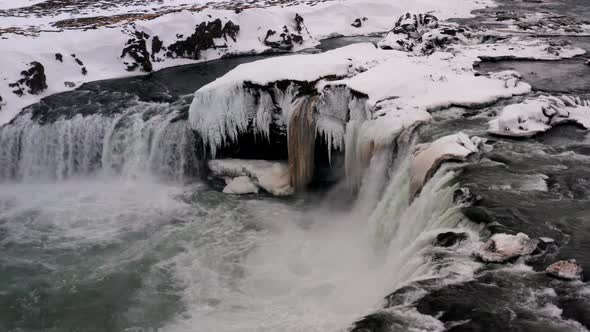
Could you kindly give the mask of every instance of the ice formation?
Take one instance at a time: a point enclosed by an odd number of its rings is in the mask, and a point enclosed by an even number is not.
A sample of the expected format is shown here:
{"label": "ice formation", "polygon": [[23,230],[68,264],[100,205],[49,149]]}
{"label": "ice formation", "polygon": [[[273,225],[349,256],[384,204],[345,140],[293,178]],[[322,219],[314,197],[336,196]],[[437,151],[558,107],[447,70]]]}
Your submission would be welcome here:
{"label": "ice formation", "polygon": [[417,145],[412,162],[411,171],[410,190],[412,197],[417,194],[428,180],[438,169],[445,160],[456,160],[463,161],[471,154],[479,151],[479,146],[481,143],[481,138],[477,137],[470,137],[463,133],[459,133],[439,138],[431,143]]}
{"label": "ice formation", "polygon": [[[290,184],[288,165],[283,162],[277,162],[261,160],[222,159],[217,159],[208,161],[208,167],[214,175],[221,178],[230,177],[249,177],[254,184],[272,194],[278,196],[284,196],[293,194],[293,189]],[[240,184],[239,190],[242,190],[242,186],[247,181],[238,179],[238,183],[232,184],[235,179],[227,186],[232,185],[225,188],[229,191],[238,190],[237,187]]]}
{"label": "ice formation", "polygon": [[495,263],[502,263],[521,256],[529,255],[535,251],[539,242],[538,240],[529,238],[525,233],[519,233],[514,235],[498,233],[494,235],[480,247],[476,254],[479,258],[486,262]]}
{"label": "ice formation", "polygon": [[489,132],[501,136],[524,137],[529,137],[548,130],[555,125],[563,123],[576,123],[586,128],[590,128],[590,101],[574,97],[564,95],[559,97],[551,96],[541,96],[534,99],[529,99],[521,103],[507,106],[503,109],[500,115],[489,123]]}
{"label": "ice formation", "polygon": [[530,92],[531,86],[520,81],[521,76],[516,72],[508,71],[485,76],[476,74],[472,67],[475,60],[471,57],[442,52],[436,52],[426,57],[417,57],[401,51],[379,49],[372,44],[365,43],[352,45],[320,54],[279,57],[241,65],[224,76],[196,91],[189,113],[189,120],[194,129],[199,132],[212,157],[216,156],[218,149],[237,143],[241,135],[253,133],[268,140],[271,127],[278,128],[287,136],[291,183],[296,189],[305,186],[313,175],[313,151],[316,138],[323,139],[328,147],[328,160],[333,150],[345,152],[345,170],[352,185],[358,184],[359,176],[375,152],[394,143],[401,134],[431,119],[429,111],[455,106],[471,107],[494,102],[499,99]]}
{"label": "ice formation", "polygon": [[257,194],[259,191],[258,187],[254,183],[248,176],[239,176],[232,179],[228,179],[227,183],[223,190],[223,193],[230,194],[240,195],[245,194]]}

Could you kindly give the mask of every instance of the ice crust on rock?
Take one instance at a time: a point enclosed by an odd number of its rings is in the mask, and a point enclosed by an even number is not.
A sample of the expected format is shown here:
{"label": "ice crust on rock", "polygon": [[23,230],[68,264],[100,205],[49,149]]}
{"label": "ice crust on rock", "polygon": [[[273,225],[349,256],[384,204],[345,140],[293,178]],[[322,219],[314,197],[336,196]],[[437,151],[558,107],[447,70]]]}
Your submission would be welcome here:
{"label": "ice crust on rock", "polygon": [[523,233],[519,233],[515,235],[499,233],[493,235],[490,239],[483,244],[476,253],[476,256],[485,262],[492,263],[503,263],[521,256],[529,255],[535,251],[539,242],[538,240],[529,238],[529,236]]}
{"label": "ice crust on rock", "polygon": [[[239,178],[242,177],[248,177],[253,184],[276,196],[286,196],[294,193],[289,181],[289,171],[287,163],[262,160],[224,159],[216,159],[208,161],[208,166],[213,175],[220,178],[231,177]],[[239,191],[245,189],[246,179],[237,180],[239,182],[235,183],[233,182],[237,179],[233,179],[226,188],[229,191]]]}
{"label": "ice crust on rock", "polygon": [[411,172],[410,187],[411,195],[415,196],[429,179],[433,176],[443,162],[447,160],[453,160],[464,161],[470,155],[479,151],[479,146],[482,142],[482,139],[478,137],[470,137],[463,133],[456,134],[442,137],[430,143],[420,144],[416,146],[416,151],[414,152],[411,167]]}
{"label": "ice crust on rock", "polygon": [[553,96],[540,96],[534,99],[528,99],[521,103],[509,105],[504,108],[498,117],[489,122],[489,127],[488,131],[493,134],[501,136],[520,137],[529,137],[539,133],[545,132],[555,125],[563,123],[576,123],[587,129],[590,128],[590,101],[575,97],[563,95],[559,97]]}
{"label": "ice crust on rock", "polygon": [[578,280],[582,279],[583,274],[583,270],[581,265],[574,259],[567,260],[562,260],[554,263],[549,266],[545,270],[547,274],[561,279],[570,280]]}

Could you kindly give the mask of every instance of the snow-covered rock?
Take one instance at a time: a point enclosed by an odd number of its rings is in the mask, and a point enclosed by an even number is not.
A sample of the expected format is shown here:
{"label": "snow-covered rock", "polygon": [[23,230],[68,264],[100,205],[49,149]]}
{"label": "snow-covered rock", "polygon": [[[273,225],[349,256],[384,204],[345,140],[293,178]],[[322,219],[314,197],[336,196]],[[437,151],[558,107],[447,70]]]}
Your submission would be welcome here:
{"label": "snow-covered rock", "polygon": [[[241,177],[248,177],[255,185],[276,196],[285,196],[293,194],[293,188],[290,183],[288,163],[276,161],[233,159],[215,159],[208,162],[208,166],[213,175],[221,178],[230,177],[240,178]],[[233,179],[226,189],[240,191],[247,188],[245,179],[240,179],[236,184],[231,184],[237,179]]]}
{"label": "snow-covered rock", "polygon": [[227,185],[223,188],[223,193],[230,194],[240,195],[245,194],[253,194],[251,193],[257,194],[259,191],[258,187],[254,183],[248,176],[238,176],[228,181]]}
{"label": "snow-covered rock", "polygon": [[475,254],[478,257],[485,262],[494,263],[503,263],[521,256],[529,255],[535,251],[539,242],[538,240],[529,238],[529,236],[523,233],[519,233],[514,235],[499,233],[500,234],[495,234],[487,241],[483,244]]}
{"label": "snow-covered rock", "polygon": [[495,135],[517,137],[529,137],[548,130],[553,126],[562,123],[576,123],[586,128],[590,128],[590,101],[564,95],[560,97],[548,96],[541,96],[534,99],[530,99],[518,104],[514,104],[506,106],[498,117],[489,122],[489,132]]}
{"label": "snow-covered rock", "polygon": [[545,270],[547,274],[561,279],[570,280],[578,280],[582,279],[583,274],[583,270],[581,265],[574,259],[567,260],[562,260],[554,263],[549,266]]}
{"label": "snow-covered rock", "polygon": [[455,160],[464,161],[471,154],[479,151],[479,146],[482,140],[478,137],[470,137],[463,133],[459,133],[453,135],[445,136],[438,139],[431,143],[417,145],[413,157],[411,167],[410,189],[412,197],[418,194],[421,189],[424,185],[434,174],[445,160]]}
{"label": "snow-covered rock", "polygon": [[485,29],[473,30],[468,27],[450,23],[445,23],[440,25],[436,17],[426,14],[412,15],[408,13],[400,18],[393,29],[377,45],[382,48],[411,52],[417,55],[429,55],[436,51],[448,51],[456,54],[461,53],[468,56],[486,60],[524,59],[555,60],[574,57],[585,53],[585,50],[574,46],[569,41],[544,38],[520,36],[511,36],[505,33]]}

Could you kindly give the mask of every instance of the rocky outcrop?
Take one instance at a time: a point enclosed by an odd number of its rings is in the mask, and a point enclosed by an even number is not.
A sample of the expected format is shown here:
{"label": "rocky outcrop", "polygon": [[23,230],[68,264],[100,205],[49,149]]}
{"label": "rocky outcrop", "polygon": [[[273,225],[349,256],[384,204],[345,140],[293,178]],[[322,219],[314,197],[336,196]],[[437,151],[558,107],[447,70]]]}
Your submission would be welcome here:
{"label": "rocky outcrop", "polygon": [[413,52],[416,46],[422,42],[422,35],[427,32],[438,27],[438,20],[435,16],[428,14],[413,15],[408,13],[399,18],[395,24],[393,29],[389,32],[383,40],[378,43],[378,46],[383,49],[393,49]]}
{"label": "rocky outcrop", "polygon": [[131,38],[126,43],[123,49],[120,57],[124,59],[124,63],[127,71],[133,71],[139,68],[145,72],[151,72],[153,68],[150,58],[150,53],[147,48],[147,41],[150,37],[147,33],[139,31],[135,31],[131,33]]}
{"label": "rocky outcrop", "polygon": [[30,64],[28,69],[21,72],[21,78],[16,82],[9,84],[9,87],[16,89],[12,92],[19,96],[23,96],[26,93],[35,95],[39,94],[48,88],[47,84],[44,67],[41,63],[35,61]]}
{"label": "rocky outcrop", "polygon": [[283,26],[280,30],[275,30],[269,29],[266,33],[263,42],[266,46],[278,51],[291,51],[298,45],[303,45],[305,39],[310,39],[311,37],[304,23],[304,18],[297,14],[296,15],[291,26],[287,25]]}
{"label": "rocky outcrop", "polygon": [[189,36],[183,39],[183,36],[179,35],[179,40],[168,46],[167,57],[174,57],[189,58],[196,60],[201,59],[201,52],[210,49],[228,48],[227,43],[230,40],[236,43],[240,27],[229,20],[225,24],[219,19],[208,22],[203,22],[195,27],[195,32]]}
{"label": "rocky outcrop", "polygon": [[519,257],[532,254],[537,248],[540,240],[528,238],[530,237],[522,232],[515,235],[503,234],[499,233],[494,235],[480,247],[478,251],[474,254],[484,262],[493,263],[504,263],[518,258]]}
{"label": "rocky outcrop", "polygon": [[566,280],[581,280],[583,276],[583,270],[581,265],[574,259],[570,259],[568,260],[562,260],[554,263],[547,267],[545,271],[548,275],[558,278]]}

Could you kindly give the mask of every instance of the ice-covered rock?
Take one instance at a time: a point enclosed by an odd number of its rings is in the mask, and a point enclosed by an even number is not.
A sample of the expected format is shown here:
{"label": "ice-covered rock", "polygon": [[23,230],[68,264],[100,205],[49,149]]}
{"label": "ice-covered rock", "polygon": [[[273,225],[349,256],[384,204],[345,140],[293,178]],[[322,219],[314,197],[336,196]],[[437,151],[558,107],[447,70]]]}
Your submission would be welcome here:
{"label": "ice-covered rock", "polygon": [[223,188],[223,193],[230,194],[240,195],[245,194],[253,194],[251,193],[257,194],[259,191],[258,187],[254,183],[248,176],[238,176],[228,181],[227,185]]}
{"label": "ice-covered rock", "polygon": [[554,263],[547,267],[545,271],[547,274],[561,279],[570,280],[578,280],[582,279],[583,274],[583,270],[581,265],[574,259],[567,260],[562,260]]}
{"label": "ice-covered rock", "polygon": [[[208,162],[208,166],[213,175],[221,178],[228,177],[249,177],[254,184],[268,192],[277,196],[285,196],[293,194],[293,188],[290,184],[289,169],[287,162],[259,160],[229,159],[215,159]],[[245,180],[238,180],[239,182],[235,184],[237,186],[245,183]],[[234,189],[233,185],[232,187],[228,189]]]}
{"label": "ice-covered rock", "polygon": [[431,143],[417,145],[413,156],[411,168],[410,190],[412,196],[418,194],[424,185],[434,174],[445,160],[453,160],[464,161],[471,154],[479,151],[479,146],[482,140],[478,137],[469,138],[464,132],[439,138]]}
{"label": "ice-covered rock", "polygon": [[505,107],[497,118],[489,122],[489,127],[488,131],[493,134],[501,136],[522,137],[529,137],[542,132],[549,130],[552,126],[563,123],[576,123],[586,128],[590,128],[590,101],[579,98],[579,97],[563,96],[559,97],[551,96],[541,96],[534,99],[530,99],[518,104],[509,105]]}
{"label": "ice-covered rock", "polygon": [[275,30],[270,29],[267,31],[263,41],[265,45],[273,49],[284,51],[292,51],[297,45],[302,46],[306,40],[314,40],[304,23],[303,17],[298,14],[296,14],[291,24],[284,25],[281,29]]}
{"label": "ice-covered rock", "polygon": [[519,257],[529,255],[535,251],[539,242],[538,240],[529,238],[529,236],[523,233],[519,233],[515,235],[499,233],[493,235],[490,239],[483,244],[475,254],[478,257],[485,262],[494,263],[503,263]]}

